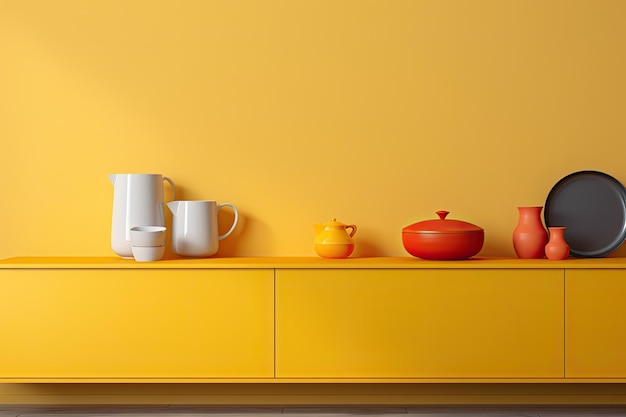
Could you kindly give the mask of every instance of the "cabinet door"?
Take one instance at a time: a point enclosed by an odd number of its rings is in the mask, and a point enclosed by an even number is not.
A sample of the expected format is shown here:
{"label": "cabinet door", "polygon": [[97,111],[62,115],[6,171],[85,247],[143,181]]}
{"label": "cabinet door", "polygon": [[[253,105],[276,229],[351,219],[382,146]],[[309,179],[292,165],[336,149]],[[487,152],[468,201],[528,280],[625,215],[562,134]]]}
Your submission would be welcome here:
{"label": "cabinet door", "polygon": [[276,285],[276,373],[278,378],[534,378],[564,376],[563,346],[564,342],[563,270],[343,270],[278,270]]}
{"label": "cabinet door", "polygon": [[121,380],[136,378],[166,378],[273,377],[273,270],[83,270],[0,270],[0,378],[68,379],[111,378]]}
{"label": "cabinet door", "polygon": [[613,377],[626,378],[626,302],[626,270],[599,270],[566,270],[566,376],[574,378],[609,378]]}

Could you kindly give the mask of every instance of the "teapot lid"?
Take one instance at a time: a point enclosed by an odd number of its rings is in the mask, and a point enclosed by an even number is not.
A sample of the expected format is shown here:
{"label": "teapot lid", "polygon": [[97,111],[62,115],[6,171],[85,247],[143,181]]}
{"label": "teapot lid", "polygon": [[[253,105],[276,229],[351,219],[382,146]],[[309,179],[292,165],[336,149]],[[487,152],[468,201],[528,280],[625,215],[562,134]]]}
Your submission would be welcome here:
{"label": "teapot lid", "polygon": [[336,221],[336,218],[331,218],[331,220],[329,222],[323,223],[323,226],[326,227],[346,227],[346,225],[340,222]]}
{"label": "teapot lid", "polygon": [[449,212],[442,210],[435,213],[439,216],[439,219],[428,220],[415,223],[404,228],[402,233],[433,233],[437,234],[446,233],[458,233],[462,234],[471,233],[483,233],[483,229],[468,222],[459,220],[445,219]]}

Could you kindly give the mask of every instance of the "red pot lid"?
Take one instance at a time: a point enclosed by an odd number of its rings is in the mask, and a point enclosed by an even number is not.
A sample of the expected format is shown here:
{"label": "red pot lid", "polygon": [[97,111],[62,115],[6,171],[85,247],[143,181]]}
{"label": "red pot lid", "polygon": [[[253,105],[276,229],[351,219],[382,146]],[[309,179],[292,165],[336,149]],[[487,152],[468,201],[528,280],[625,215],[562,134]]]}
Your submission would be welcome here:
{"label": "red pot lid", "polygon": [[436,213],[441,219],[436,219],[418,222],[403,228],[403,233],[416,233],[420,234],[427,233],[434,233],[438,234],[447,233],[463,234],[470,233],[484,233],[483,229],[468,222],[458,220],[446,219],[446,216],[450,213],[447,211],[437,211]]}

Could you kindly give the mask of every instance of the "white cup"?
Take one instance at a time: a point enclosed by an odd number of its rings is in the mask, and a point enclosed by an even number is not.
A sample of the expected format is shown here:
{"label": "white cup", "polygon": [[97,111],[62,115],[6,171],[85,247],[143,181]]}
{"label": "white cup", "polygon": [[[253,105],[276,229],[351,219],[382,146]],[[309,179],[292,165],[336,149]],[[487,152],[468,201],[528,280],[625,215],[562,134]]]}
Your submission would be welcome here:
{"label": "white cup", "polygon": [[152,247],[163,246],[165,241],[166,231],[166,227],[162,226],[135,226],[130,229],[130,234],[131,246]]}
{"label": "white cup", "polygon": [[[232,203],[222,203],[218,205],[216,201],[208,200],[195,200],[193,201],[171,201],[166,204],[173,214],[172,223],[172,252],[178,255],[193,257],[207,257],[215,254],[219,248],[219,241],[230,235],[238,222],[238,211]],[[226,206],[231,208],[234,212],[234,219],[230,229],[225,233],[219,236],[218,229],[218,211]]]}
{"label": "white cup", "polygon": [[135,260],[139,262],[148,262],[157,261],[161,259],[164,253],[165,247],[164,245],[162,246],[131,246],[132,253]]}

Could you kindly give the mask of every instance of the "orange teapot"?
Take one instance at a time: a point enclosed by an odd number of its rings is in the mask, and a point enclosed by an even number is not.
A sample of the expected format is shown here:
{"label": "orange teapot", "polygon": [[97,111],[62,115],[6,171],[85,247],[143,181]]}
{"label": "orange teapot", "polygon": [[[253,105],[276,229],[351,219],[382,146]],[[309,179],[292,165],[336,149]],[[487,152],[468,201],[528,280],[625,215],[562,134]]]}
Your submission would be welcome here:
{"label": "orange teapot", "polygon": [[323,224],[313,224],[314,228],[317,234],[314,239],[314,245],[316,253],[323,258],[333,258],[337,259],[350,257],[354,249],[354,242],[352,238],[357,230],[356,225],[346,225],[332,218],[331,221]]}

